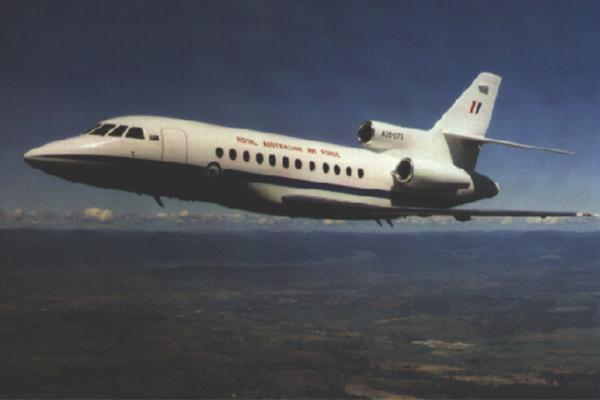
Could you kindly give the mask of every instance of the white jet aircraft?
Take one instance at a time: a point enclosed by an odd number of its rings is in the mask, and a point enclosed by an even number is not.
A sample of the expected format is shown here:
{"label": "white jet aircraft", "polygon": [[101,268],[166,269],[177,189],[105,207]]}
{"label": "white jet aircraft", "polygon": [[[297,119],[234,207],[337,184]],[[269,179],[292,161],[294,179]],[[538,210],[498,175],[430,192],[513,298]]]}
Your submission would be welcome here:
{"label": "white jet aircraft", "polygon": [[158,117],[130,116],[106,120],[79,136],[50,143],[27,152],[23,157],[28,164],[45,172],[73,182],[149,195],[163,208],[161,197],[216,203],[227,207],[274,215],[320,219],[364,220],[387,221],[402,217],[444,215],[468,222],[473,216],[558,217],[595,216],[587,213],[564,212],[456,209],[452,207],[496,196],[500,187],[492,180],[474,171],[481,146],[490,143],[569,154],[574,153],[485,138],[501,79],[495,74],[482,73],[432,128],[427,131],[401,127],[369,120],[359,127],[358,140],[365,149],[346,147],[328,143],[248,130],[228,128],[197,122]]}

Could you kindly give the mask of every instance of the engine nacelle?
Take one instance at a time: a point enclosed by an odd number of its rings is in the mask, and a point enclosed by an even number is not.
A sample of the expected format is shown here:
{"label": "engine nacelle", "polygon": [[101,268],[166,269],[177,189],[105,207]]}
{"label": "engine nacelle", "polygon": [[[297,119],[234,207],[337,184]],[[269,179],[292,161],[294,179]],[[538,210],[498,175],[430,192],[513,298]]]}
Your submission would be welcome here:
{"label": "engine nacelle", "polygon": [[403,158],[397,165],[392,175],[396,184],[402,187],[417,190],[453,190],[469,188],[472,184],[472,180],[470,175],[462,169],[449,164],[425,160],[413,160],[409,158]]}
{"label": "engine nacelle", "polygon": [[377,150],[378,149],[382,150],[396,148],[401,146],[408,131],[414,131],[414,129],[406,128],[376,121],[366,121],[359,127],[358,134],[358,140],[364,147]]}

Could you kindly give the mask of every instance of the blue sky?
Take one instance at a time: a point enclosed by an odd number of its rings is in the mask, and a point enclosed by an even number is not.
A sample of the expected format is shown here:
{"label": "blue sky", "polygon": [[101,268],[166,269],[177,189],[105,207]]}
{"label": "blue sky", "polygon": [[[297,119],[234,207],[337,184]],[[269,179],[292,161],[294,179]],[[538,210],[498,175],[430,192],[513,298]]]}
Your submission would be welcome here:
{"label": "blue sky", "polygon": [[[501,191],[496,198],[475,204],[480,208],[570,210],[600,212],[599,141],[600,113],[600,1],[173,1],[1,1],[0,6],[0,226],[13,226],[15,215],[45,215],[60,226],[70,214],[71,220],[94,221],[95,209],[112,213],[112,221],[131,217],[122,227],[135,227],[141,217],[152,222],[162,212],[176,220],[216,214],[226,227],[236,223],[231,216],[241,214],[250,228],[261,218],[205,204],[166,201],[166,209],[159,209],[151,198],[69,183],[34,170],[21,161],[24,152],[47,142],[76,135],[101,120],[120,115],[141,114],[183,118],[357,146],[357,126],[369,119],[428,130],[482,70],[500,74],[503,79],[488,137],[573,151],[583,155],[574,157],[488,145],[481,152],[477,170],[500,183]],[[350,229],[367,229],[359,223]],[[274,221],[293,226],[297,223]]]}

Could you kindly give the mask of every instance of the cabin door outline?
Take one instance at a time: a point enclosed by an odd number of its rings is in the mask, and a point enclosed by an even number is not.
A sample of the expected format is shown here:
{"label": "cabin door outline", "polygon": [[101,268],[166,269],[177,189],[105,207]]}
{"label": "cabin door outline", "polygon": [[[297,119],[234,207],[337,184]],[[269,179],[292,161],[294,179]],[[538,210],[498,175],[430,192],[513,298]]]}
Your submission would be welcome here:
{"label": "cabin door outline", "polygon": [[187,133],[181,129],[171,128],[161,128],[163,146],[162,159],[163,162],[167,162],[187,164],[188,158],[188,142]]}

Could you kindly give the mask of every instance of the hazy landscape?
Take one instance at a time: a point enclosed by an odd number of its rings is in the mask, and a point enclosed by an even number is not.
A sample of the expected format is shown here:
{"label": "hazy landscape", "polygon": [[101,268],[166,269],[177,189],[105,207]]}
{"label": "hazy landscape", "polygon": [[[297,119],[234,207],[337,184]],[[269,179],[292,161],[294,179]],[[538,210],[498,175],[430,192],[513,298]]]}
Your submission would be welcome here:
{"label": "hazy landscape", "polygon": [[449,398],[600,398],[600,233],[528,232],[405,234],[283,233],[146,233],[139,232],[0,230],[0,396],[6,398]]}

